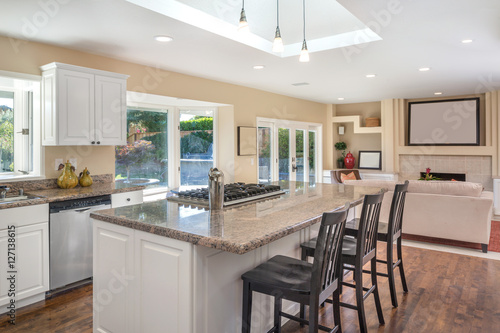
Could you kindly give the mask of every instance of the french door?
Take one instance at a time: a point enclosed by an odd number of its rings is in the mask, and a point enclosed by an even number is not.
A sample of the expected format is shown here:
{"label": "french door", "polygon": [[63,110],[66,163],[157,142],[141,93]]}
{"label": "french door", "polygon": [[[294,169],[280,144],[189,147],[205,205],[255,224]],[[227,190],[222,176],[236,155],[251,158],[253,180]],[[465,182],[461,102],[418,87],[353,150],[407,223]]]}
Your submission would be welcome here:
{"label": "french door", "polygon": [[321,156],[320,152],[321,142],[321,125],[302,122],[286,121],[270,119],[258,119],[258,144],[259,150],[258,169],[259,182],[266,182],[280,180],[285,180],[314,183],[320,181],[319,175],[321,174]]}

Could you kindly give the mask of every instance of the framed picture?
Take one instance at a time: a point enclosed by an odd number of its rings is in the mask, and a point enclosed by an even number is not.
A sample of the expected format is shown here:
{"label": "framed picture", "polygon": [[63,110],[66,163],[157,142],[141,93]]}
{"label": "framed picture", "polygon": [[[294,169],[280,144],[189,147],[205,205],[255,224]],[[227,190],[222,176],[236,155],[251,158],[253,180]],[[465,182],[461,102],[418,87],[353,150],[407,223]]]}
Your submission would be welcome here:
{"label": "framed picture", "polygon": [[381,151],[359,151],[358,164],[358,168],[361,169],[368,169],[381,170]]}
{"label": "framed picture", "polygon": [[257,127],[252,127],[238,126],[237,136],[238,152],[238,156],[242,156],[255,155],[257,154]]}

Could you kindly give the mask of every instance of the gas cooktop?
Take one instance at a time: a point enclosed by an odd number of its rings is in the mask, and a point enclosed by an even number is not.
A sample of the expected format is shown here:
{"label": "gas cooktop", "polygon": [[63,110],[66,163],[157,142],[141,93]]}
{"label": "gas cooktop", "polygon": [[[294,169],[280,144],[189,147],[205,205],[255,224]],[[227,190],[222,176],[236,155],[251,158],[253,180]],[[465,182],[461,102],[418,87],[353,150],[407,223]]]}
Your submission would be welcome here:
{"label": "gas cooktop", "polygon": [[[253,184],[237,183],[233,183],[224,185],[224,206],[229,206],[262,199],[285,194],[278,185]],[[193,204],[203,206],[208,206],[209,200],[209,192],[208,188],[199,188],[194,190],[178,191],[179,192],[171,191],[177,195],[167,197],[167,200],[186,204]]]}

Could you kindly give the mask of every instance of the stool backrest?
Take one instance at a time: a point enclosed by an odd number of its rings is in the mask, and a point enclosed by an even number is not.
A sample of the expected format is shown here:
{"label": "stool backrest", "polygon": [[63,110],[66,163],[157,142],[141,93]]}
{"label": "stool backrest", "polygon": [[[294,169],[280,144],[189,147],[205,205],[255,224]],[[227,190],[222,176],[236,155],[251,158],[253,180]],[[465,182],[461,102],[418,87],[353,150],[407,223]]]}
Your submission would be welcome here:
{"label": "stool backrest", "polygon": [[331,286],[335,283],[335,287],[342,270],[341,265],[342,243],[345,231],[345,227],[349,206],[348,202],[342,210],[328,213],[323,213],[321,224],[316,244],[313,266],[313,274],[311,280],[311,291],[313,295],[318,295],[323,291]]}
{"label": "stool backrest", "polygon": [[[368,255],[376,252],[377,236],[380,210],[384,194],[382,191],[381,193],[370,195],[365,195],[358,229],[357,240],[357,246],[356,253],[359,258],[362,259]],[[361,260],[360,264],[364,264],[363,260]]]}
{"label": "stool backrest", "polygon": [[409,183],[407,179],[404,184],[397,184],[395,187],[394,193],[391,205],[391,208],[388,225],[388,236],[392,238],[395,235],[399,235],[402,229],[403,215],[406,194],[408,190],[408,185]]}

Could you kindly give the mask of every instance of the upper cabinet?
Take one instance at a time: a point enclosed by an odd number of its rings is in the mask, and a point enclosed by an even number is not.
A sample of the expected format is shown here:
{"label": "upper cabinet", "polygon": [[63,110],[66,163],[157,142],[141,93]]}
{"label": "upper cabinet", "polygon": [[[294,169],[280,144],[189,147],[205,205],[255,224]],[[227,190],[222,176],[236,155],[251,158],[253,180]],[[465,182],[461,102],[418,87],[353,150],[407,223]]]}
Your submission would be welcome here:
{"label": "upper cabinet", "polygon": [[43,72],[42,85],[43,102],[42,107],[42,145],[126,145],[126,82],[128,75],[114,73],[59,63],[52,63],[41,67]]}

